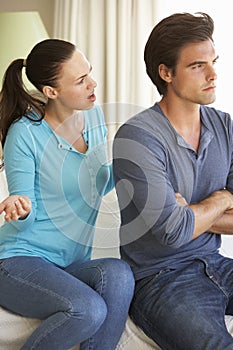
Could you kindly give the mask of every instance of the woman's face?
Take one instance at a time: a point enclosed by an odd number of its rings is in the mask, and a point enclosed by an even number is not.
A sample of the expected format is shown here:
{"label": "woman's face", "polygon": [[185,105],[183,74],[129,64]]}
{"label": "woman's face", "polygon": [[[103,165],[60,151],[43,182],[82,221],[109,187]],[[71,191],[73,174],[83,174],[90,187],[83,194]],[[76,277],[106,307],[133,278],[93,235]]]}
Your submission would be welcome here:
{"label": "woman's face", "polygon": [[57,86],[56,90],[57,94],[56,101],[63,107],[68,110],[84,110],[92,108],[96,99],[94,92],[94,90],[97,85],[94,79],[92,78],[91,73],[92,68],[83,53],[76,49],[71,58],[62,64],[60,76],[57,81]]}

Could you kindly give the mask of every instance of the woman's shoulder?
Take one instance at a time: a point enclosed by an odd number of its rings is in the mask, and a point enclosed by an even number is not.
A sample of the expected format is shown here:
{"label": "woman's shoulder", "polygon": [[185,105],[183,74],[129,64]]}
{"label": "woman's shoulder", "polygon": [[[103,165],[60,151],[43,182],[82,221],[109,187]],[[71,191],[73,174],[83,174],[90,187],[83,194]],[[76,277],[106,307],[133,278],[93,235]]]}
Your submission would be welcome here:
{"label": "woman's shoulder", "polygon": [[21,118],[13,122],[10,127],[7,135],[11,134],[15,134],[17,135],[22,133],[26,133],[29,125],[29,120],[24,116],[21,117]]}
{"label": "woman's shoulder", "polygon": [[13,123],[12,124],[9,129],[7,134],[7,138],[12,137],[20,138],[21,137],[25,137],[25,139],[30,132],[31,121],[26,118],[27,117],[23,117]]}
{"label": "woman's shoulder", "polygon": [[12,123],[7,133],[6,139],[6,143],[7,145],[12,144],[16,145],[19,144],[24,145],[28,144],[29,145],[35,142],[35,139],[41,139],[45,133],[44,130],[45,127],[43,121],[42,121],[38,118],[33,118],[33,117],[29,115],[25,115],[20,118]]}

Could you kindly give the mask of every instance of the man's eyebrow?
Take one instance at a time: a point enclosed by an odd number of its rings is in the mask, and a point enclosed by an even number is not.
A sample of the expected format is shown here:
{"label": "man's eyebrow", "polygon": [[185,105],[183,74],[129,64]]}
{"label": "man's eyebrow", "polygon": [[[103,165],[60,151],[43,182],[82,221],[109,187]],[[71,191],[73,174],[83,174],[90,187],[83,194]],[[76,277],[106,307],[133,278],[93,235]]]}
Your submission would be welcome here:
{"label": "man's eyebrow", "polygon": [[90,66],[89,73],[87,73],[75,79],[78,80],[85,78],[92,70],[92,66]]}
{"label": "man's eyebrow", "polygon": [[[191,63],[186,66],[189,67],[200,64],[204,64],[208,62],[206,61],[193,61],[195,62],[191,62]],[[216,62],[218,60],[219,56],[216,56],[212,62]]]}

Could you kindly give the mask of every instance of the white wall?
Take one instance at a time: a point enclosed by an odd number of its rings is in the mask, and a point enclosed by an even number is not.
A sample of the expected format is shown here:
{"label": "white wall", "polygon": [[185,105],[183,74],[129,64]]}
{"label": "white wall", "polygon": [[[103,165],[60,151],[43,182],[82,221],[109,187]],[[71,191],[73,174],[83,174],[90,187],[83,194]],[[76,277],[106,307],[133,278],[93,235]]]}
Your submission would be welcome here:
{"label": "white wall", "polygon": [[13,0],[0,0],[0,12],[27,11],[38,11],[40,15],[48,33],[51,38],[53,34],[54,18],[54,11],[55,1],[53,0],[19,0],[21,1]]}

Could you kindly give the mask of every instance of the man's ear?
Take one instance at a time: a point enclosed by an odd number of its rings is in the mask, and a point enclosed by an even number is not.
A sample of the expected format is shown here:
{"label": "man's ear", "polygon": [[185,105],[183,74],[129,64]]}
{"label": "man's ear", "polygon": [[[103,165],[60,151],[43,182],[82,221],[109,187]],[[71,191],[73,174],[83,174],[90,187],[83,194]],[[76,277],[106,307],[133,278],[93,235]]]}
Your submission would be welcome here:
{"label": "man's ear", "polygon": [[44,86],[43,88],[43,92],[46,97],[50,99],[55,99],[57,96],[57,90],[52,87],[48,86]]}
{"label": "man's ear", "polygon": [[161,78],[162,79],[166,82],[169,83],[172,81],[172,76],[171,69],[167,68],[167,66],[163,64],[160,64],[158,68],[158,71]]}

